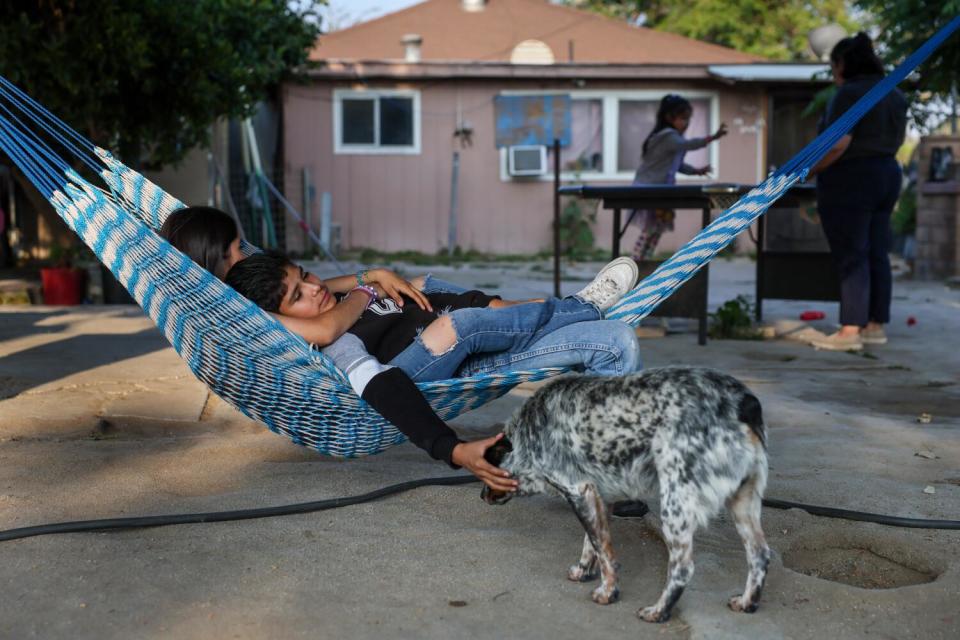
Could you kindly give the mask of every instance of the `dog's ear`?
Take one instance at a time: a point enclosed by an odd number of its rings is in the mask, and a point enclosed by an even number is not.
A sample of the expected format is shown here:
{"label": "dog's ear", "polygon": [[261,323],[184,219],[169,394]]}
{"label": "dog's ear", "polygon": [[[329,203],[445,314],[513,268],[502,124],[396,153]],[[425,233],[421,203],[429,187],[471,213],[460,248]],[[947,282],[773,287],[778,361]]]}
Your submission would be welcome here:
{"label": "dog's ear", "polygon": [[512,445],[506,435],[485,451],[484,457],[487,462],[494,466],[499,467],[505,455],[513,450]]}

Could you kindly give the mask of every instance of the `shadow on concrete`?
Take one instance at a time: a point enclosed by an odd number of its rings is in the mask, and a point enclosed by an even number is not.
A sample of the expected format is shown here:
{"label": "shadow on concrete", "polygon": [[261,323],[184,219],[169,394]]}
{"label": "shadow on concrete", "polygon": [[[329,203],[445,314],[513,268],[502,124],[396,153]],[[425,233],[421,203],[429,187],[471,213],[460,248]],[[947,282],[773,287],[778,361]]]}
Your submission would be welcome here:
{"label": "shadow on concrete", "polygon": [[[109,364],[169,348],[169,344],[156,329],[152,328],[129,334],[83,334],[25,349],[0,358],[0,401],[46,383]],[[49,318],[50,314],[37,314],[39,318]],[[54,332],[64,331],[58,327]]]}
{"label": "shadow on concrete", "polygon": [[[37,323],[56,317],[68,315],[69,311],[64,309],[60,309],[42,312],[24,312],[0,316],[4,321],[0,323],[0,342],[14,340],[28,335],[61,333],[69,327],[67,323],[48,326],[42,326]],[[8,318],[16,320],[7,322]]]}

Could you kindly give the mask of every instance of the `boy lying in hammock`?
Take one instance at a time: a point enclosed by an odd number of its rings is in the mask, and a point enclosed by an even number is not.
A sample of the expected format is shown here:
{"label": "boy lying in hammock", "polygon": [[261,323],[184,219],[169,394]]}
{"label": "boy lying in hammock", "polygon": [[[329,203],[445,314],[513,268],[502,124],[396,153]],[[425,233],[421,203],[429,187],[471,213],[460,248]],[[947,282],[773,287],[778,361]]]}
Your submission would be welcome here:
{"label": "boy lying in hammock", "polygon": [[[317,282],[280,252],[264,252],[239,261],[227,272],[226,283],[268,312],[276,314],[285,327],[322,348],[349,331],[361,340],[369,353],[379,361],[401,369],[416,382],[443,380],[458,376],[495,373],[543,367],[581,365],[587,373],[617,375],[637,369],[637,343],[632,330],[621,322],[602,321],[602,314],[631,289],[638,274],[632,259],[618,259],[606,266],[592,283],[573,296],[527,303],[494,305],[496,298],[479,291],[422,294],[403,280],[401,296],[385,297],[368,282],[368,272],[361,272],[349,292],[342,292],[342,278]],[[555,355],[564,344],[569,349],[586,337],[606,349],[592,349],[591,357],[571,357],[565,352]],[[560,336],[551,336],[569,326],[590,323],[570,330]],[[551,335],[548,346],[540,344]]]}
{"label": "boy lying in hammock", "polygon": [[[493,489],[512,492],[517,485],[506,472],[485,462],[484,453],[501,435],[464,443],[432,409],[412,380],[400,368],[384,366],[366,351],[360,339],[351,333],[346,333],[322,350],[347,376],[356,393],[417,446],[423,449],[432,457],[456,467],[464,467]],[[596,320],[571,325],[547,335],[523,352],[478,356],[461,365],[459,375],[471,375],[554,366],[566,366],[585,369],[603,366],[603,361],[612,359],[617,373],[626,374],[639,367],[639,355],[633,330],[621,322]],[[191,207],[170,213],[159,233],[199,264],[222,279],[230,268],[244,257],[236,223],[229,214],[209,207]],[[426,295],[436,293],[465,293],[462,288],[438,280],[429,275],[407,282],[389,270],[371,270],[361,277],[400,305],[404,294],[427,305],[412,290]],[[351,311],[358,317],[367,303],[366,296],[359,293],[337,305],[339,313],[350,312],[352,304],[359,306]],[[495,308],[516,303],[491,298],[490,307]],[[315,284],[324,282],[310,273],[303,278]],[[351,275],[345,282],[356,285]]]}

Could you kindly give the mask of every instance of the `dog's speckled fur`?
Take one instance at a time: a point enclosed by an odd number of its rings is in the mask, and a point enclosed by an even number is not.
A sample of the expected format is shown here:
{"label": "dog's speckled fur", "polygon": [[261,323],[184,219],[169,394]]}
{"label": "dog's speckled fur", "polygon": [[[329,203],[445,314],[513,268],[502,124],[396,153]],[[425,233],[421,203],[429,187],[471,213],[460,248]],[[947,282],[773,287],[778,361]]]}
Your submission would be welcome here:
{"label": "dog's speckled fur", "polygon": [[[656,603],[637,612],[642,619],[652,622],[665,621],[693,574],[692,545],[694,533],[724,506],[728,506],[746,550],[749,572],[744,593],[731,599],[728,606],[737,611],[756,611],[770,555],[760,523],[761,502],[767,478],[766,435],[759,400],[736,378],[708,369],[678,367],[651,370],[623,377],[569,376],[556,380],[533,395],[504,427],[505,437],[487,452],[488,460],[511,472],[520,484],[517,496],[556,491],[567,499],[586,530],[582,556],[568,572],[569,579],[582,582],[597,577],[598,565],[602,583],[593,591],[593,600],[604,605],[618,599],[617,567],[612,550],[605,502],[624,499],[640,499],[659,491],[663,536],[670,554],[666,587]],[[489,503],[503,503],[512,496],[484,488],[483,497]]]}

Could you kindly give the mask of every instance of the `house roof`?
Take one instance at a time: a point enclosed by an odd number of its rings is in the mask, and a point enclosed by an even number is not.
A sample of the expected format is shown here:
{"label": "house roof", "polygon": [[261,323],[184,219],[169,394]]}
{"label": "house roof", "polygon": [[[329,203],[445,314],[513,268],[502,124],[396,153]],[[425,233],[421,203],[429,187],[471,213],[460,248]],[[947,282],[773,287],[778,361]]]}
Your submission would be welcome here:
{"label": "house roof", "polygon": [[422,36],[421,59],[426,63],[466,61],[509,63],[515,47],[523,41],[539,40],[551,48],[556,63],[593,64],[734,64],[763,61],[760,57],[673,34],[635,26],[588,12],[552,4],[545,0],[488,0],[483,10],[475,12],[464,11],[461,0],[427,0],[419,4],[343,30],[321,35],[311,53],[309,59],[319,61],[403,61],[406,52],[400,39],[409,34]]}

